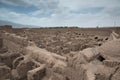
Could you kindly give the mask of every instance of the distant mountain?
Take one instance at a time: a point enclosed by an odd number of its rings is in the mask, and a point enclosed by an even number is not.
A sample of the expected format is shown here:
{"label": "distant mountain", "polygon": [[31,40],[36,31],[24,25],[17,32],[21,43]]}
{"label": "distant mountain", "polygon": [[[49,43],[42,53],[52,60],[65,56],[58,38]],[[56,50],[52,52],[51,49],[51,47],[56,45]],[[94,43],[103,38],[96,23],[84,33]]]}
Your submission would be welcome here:
{"label": "distant mountain", "polygon": [[27,25],[20,24],[8,21],[0,20],[0,26],[5,25],[11,25],[16,28],[20,28],[27,27],[25,28],[30,27],[39,27],[39,26]]}
{"label": "distant mountain", "polygon": [[0,26],[5,25],[12,25],[14,27],[22,27],[26,25],[24,25],[15,23],[8,21],[0,20]]}

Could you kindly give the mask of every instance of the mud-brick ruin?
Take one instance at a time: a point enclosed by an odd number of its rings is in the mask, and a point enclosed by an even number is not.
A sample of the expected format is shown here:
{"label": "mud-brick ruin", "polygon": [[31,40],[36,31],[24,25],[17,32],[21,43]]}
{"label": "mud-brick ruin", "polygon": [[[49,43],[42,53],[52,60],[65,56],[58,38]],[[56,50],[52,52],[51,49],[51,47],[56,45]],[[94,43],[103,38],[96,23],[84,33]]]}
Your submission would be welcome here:
{"label": "mud-brick ruin", "polygon": [[0,80],[120,80],[120,33],[115,30],[113,32],[113,29],[108,30],[104,29],[100,29],[100,32],[94,32],[97,30],[89,29],[83,29],[69,28],[65,29],[61,28],[56,29],[52,28],[52,29],[47,28],[39,29],[30,29],[24,28],[22,29],[8,28],[2,29],[1,27],[0,32]]}

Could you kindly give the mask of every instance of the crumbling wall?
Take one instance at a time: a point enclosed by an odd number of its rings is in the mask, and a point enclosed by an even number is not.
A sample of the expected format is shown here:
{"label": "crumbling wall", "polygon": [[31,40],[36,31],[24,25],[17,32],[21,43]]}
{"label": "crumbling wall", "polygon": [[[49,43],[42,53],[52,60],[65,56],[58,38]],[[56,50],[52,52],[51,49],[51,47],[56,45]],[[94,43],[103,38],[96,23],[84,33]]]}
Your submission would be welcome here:
{"label": "crumbling wall", "polygon": [[3,40],[0,35],[0,48],[2,48],[3,44]]}
{"label": "crumbling wall", "polygon": [[23,52],[23,48],[28,45],[28,42],[26,38],[21,37],[14,34],[11,34],[6,32],[2,34],[3,44],[4,47],[8,48],[8,51],[12,53],[22,53]]}
{"label": "crumbling wall", "polygon": [[[11,68],[15,67],[14,68],[12,71],[12,78],[15,79],[27,79],[27,78],[29,79],[34,76],[32,72],[34,72],[35,69],[36,70],[38,71],[35,71],[36,73],[33,73],[37,76],[38,80],[42,78],[37,75],[38,72],[41,72],[39,73],[40,75],[43,74],[40,69],[42,68],[39,68],[38,68],[37,64],[41,64],[40,67],[41,67],[42,64],[46,64],[47,66],[52,68],[52,70],[55,69],[57,70],[66,67],[66,62],[65,64],[66,59],[65,57],[58,55],[54,53],[51,53],[46,50],[38,48],[34,43],[32,45],[32,42],[28,41],[27,38],[21,37],[14,34],[10,34],[10,33],[5,32],[2,34],[3,42],[4,47],[8,48],[9,53],[12,54],[17,54],[21,53],[20,54],[24,53],[23,56],[24,56],[23,59],[19,60],[20,57],[21,59],[21,56],[16,58],[13,59],[15,60],[9,60],[12,62],[7,61],[8,59],[5,59],[5,61],[6,63],[6,61],[8,62],[13,65],[13,67],[10,65]],[[4,55],[5,58],[8,56],[6,55]],[[3,59],[3,56],[1,56],[2,58],[0,59]],[[16,73],[18,75],[13,75]],[[6,65],[8,65],[9,66],[7,62]],[[55,75],[53,74],[55,73],[51,74],[51,75]],[[30,75],[28,73],[29,71]],[[2,62],[4,62],[3,60]],[[10,57],[11,59],[11,56]],[[19,63],[16,63],[17,62]]]}

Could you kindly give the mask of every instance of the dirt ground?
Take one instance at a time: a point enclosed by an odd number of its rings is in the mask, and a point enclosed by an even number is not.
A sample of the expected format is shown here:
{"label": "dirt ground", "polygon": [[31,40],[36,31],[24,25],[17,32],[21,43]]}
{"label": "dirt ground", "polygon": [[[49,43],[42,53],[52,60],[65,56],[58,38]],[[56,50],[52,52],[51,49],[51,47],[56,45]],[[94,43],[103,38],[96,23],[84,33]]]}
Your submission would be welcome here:
{"label": "dirt ground", "polygon": [[75,27],[65,28],[13,28],[9,26],[1,26],[0,29],[0,80],[120,80],[120,31],[120,27],[102,28],[79,28]]}

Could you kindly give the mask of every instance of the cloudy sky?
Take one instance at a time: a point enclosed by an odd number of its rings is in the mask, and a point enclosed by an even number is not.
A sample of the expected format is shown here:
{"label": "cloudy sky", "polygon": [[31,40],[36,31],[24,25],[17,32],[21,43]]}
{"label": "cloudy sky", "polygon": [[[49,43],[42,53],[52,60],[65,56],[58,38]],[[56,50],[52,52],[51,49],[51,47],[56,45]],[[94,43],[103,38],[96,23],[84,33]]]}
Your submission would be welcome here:
{"label": "cloudy sky", "polygon": [[120,26],[120,0],[0,0],[0,20],[2,20],[9,21],[26,25],[46,26],[73,26],[88,27],[105,26],[113,26],[115,22],[116,27],[117,26]]}

